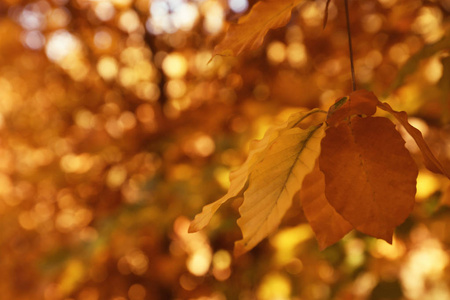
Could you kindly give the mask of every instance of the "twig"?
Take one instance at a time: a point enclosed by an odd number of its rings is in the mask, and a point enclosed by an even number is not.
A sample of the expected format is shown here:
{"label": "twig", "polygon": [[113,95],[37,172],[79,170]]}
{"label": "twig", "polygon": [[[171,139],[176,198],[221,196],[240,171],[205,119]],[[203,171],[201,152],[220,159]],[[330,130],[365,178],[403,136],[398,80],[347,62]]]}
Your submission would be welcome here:
{"label": "twig", "polygon": [[350,61],[351,66],[352,84],[352,88],[354,92],[356,89],[355,73],[354,69],[353,56],[352,42],[351,37],[350,22],[349,17],[348,0],[345,0],[345,7],[346,15],[347,27],[348,41],[349,45]]}

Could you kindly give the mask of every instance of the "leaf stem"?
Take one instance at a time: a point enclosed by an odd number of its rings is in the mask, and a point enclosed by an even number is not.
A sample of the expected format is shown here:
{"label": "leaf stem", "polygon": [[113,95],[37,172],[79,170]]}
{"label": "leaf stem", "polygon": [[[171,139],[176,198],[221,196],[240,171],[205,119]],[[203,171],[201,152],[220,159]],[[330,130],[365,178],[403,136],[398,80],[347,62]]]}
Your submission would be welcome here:
{"label": "leaf stem", "polygon": [[346,18],[347,26],[348,42],[349,46],[350,62],[351,66],[352,84],[352,88],[354,92],[356,89],[355,73],[353,59],[353,53],[351,35],[350,24],[349,15],[348,0],[345,0],[345,6]]}
{"label": "leaf stem", "polygon": [[323,113],[327,114],[327,112],[323,110],[319,109],[314,109],[312,110],[307,113],[299,120],[294,124],[293,124],[291,128],[294,128],[295,127],[305,119],[311,115],[317,113]]}

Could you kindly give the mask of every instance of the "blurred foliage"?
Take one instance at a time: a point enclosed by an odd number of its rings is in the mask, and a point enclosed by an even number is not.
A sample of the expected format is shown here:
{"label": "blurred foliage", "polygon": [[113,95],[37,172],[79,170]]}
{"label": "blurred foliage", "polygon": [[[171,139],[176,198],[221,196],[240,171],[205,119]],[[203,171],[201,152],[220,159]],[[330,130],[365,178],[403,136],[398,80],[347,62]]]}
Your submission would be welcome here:
{"label": "blurred foliage", "polygon": [[[240,237],[235,221],[237,203],[224,207],[205,232],[186,234],[190,219],[206,204],[223,195],[227,187],[229,170],[244,162],[249,139],[260,137],[269,125],[284,120],[291,111],[329,106],[336,98],[349,93],[351,88],[343,1],[330,2],[327,29],[321,30],[326,0],[311,1],[296,10],[288,26],[269,32],[261,49],[236,58],[215,57],[208,65],[214,45],[222,38],[227,22],[233,22],[257,1],[235,0],[4,0],[0,3],[0,289],[1,299],[75,299],[79,300],[210,299],[450,299],[449,239],[450,217],[450,187],[447,181],[422,169],[418,179],[417,203],[413,215],[398,229],[393,245],[354,233],[321,253],[297,202],[292,208],[279,231],[248,254],[235,258],[231,255],[234,241]],[[449,61],[450,5],[449,0],[350,0],[352,30],[358,88],[370,89],[400,110],[406,110],[445,166],[450,167],[450,65]],[[408,140],[407,145],[421,164],[418,149]]]}

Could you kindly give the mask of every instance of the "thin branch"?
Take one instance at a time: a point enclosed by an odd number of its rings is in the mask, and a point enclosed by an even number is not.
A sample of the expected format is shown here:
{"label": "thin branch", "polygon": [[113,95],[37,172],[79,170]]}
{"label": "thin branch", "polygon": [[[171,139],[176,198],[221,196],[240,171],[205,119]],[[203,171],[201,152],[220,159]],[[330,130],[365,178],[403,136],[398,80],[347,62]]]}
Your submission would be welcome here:
{"label": "thin branch", "polygon": [[323,25],[323,29],[325,29],[327,23],[328,17],[328,8],[331,0],[327,0],[324,13]]}
{"label": "thin branch", "polygon": [[351,36],[350,23],[349,17],[348,0],[345,0],[345,7],[346,15],[347,27],[348,41],[349,45],[350,61],[351,66],[352,84],[352,88],[354,92],[356,90],[356,86],[355,73],[353,59],[353,53]]}

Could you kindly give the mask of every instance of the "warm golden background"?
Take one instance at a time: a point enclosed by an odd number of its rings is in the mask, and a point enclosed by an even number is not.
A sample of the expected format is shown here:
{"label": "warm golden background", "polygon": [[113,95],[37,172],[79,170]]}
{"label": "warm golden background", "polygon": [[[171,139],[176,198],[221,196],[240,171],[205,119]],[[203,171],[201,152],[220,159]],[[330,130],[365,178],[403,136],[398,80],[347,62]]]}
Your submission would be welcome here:
{"label": "warm golden background", "polygon": [[[227,188],[229,170],[245,161],[249,139],[260,137],[269,125],[284,119],[295,110],[329,106],[336,98],[348,94],[351,87],[343,1],[331,1],[327,28],[322,30],[325,0],[309,1],[297,8],[288,26],[270,32],[259,50],[234,58],[215,57],[208,65],[214,45],[221,39],[228,22],[234,22],[257,1],[237,0],[0,0],[0,299],[13,300],[142,300],[146,299],[249,300],[401,299],[450,300],[450,193],[448,180],[421,169],[415,211],[397,231],[393,245],[355,233],[321,253],[297,203],[278,232],[249,253],[234,259],[233,242],[241,237],[235,222],[237,216],[236,203],[223,208],[204,232],[188,235],[189,222],[202,206],[222,196]],[[443,164],[450,168],[450,0],[352,0],[350,6],[358,88],[370,89],[398,110],[406,110]],[[422,165],[417,148],[408,139],[408,147]]]}

